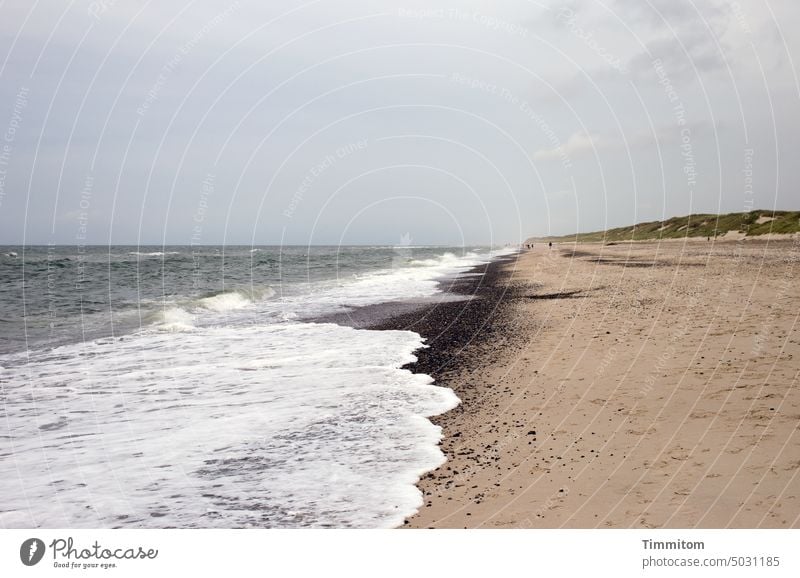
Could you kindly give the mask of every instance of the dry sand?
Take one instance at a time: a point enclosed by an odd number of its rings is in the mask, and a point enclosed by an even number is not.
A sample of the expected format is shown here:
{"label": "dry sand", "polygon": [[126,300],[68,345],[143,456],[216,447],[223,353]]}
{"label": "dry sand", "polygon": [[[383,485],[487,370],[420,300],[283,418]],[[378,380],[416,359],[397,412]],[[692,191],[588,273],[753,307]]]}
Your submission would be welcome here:
{"label": "dry sand", "polygon": [[800,247],[797,239],[773,241],[674,242],[603,245],[595,244],[540,246],[519,256],[510,282],[526,294],[509,305],[519,344],[487,357],[479,370],[452,374],[446,381],[463,399],[460,409],[434,419],[443,426],[447,463],[420,481],[426,504],[407,523],[410,527],[555,528],[635,527],[784,528],[800,526],[800,334],[798,330]]}

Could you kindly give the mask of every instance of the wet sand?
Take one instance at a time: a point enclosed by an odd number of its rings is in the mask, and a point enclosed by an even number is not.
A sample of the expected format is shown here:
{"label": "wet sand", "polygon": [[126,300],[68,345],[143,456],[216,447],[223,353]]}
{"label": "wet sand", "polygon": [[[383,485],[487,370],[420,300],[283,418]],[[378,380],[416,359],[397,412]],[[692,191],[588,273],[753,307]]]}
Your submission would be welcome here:
{"label": "wet sand", "polygon": [[382,321],[380,327],[412,329],[427,337],[431,347],[421,351],[413,370],[431,373],[440,384],[452,387],[463,401],[457,409],[432,419],[443,428],[442,448],[449,461],[420,481],[426,504],[405,526],[445,528],[577,528],[618,527],[786,528],[800,526],[800,338],[798,334],[800,243],[796,240],[710,242],[697,240],[610,245],[595,244],[539,246],[510,261],[484,267],[481,276],[465,278],[459,292],[474,296],[467,301],[438,303]]}

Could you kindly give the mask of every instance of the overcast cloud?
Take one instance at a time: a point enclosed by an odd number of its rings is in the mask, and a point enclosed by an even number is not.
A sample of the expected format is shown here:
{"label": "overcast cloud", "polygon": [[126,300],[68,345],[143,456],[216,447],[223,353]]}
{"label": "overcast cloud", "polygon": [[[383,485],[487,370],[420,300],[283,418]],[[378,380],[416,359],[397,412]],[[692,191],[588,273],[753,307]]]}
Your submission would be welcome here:
{"label": "overcast cloud", "polygon": [[[800,53],[800,6],[791,1],[616,0],[545,3],[456,1],[450,3],[329,0],[305,2],[199,1],[182,4],[104,0],[67,2],[11,0],[0,7],[0,243],[288,244],[395,243],[408,234],[414,243],[458,244],[518,242],[528,236],[593,230],[690,213],[798,208],[800,169],[794,145],[800,132],[800,96],[795,59]],[[745,185],[745,173],[752,165],[753,193]]]}

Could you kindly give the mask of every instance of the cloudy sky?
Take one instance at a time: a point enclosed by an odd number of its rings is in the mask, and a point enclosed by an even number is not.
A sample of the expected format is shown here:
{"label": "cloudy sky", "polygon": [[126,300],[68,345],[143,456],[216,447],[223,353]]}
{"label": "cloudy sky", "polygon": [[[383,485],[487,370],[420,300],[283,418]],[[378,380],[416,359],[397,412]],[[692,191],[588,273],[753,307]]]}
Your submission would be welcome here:
{"label": "cloudy sky", "polygon": [[593,230],[697,212],[731,212],[757,208],[796,209],[800,203],[800,165],[794,145],[800,132],[800,92],[795,57],[800,61],[800,4],[775,0],[644,0],[391,2],[386,0],[238,1],[163,3],[139,0],[43,1],[4,0],[0,12],[0,243],[261,244],[397,243],[407,234],[415,244],[512,243],[531,235]]}

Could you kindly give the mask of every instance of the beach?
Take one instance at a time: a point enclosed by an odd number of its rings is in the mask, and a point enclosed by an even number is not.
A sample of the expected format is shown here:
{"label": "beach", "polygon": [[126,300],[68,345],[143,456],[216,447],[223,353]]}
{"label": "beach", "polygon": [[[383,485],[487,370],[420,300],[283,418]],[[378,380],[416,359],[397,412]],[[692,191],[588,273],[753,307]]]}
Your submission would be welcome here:
{"label": "beach", "polygon": [[448,288],[470,297],[466,301],[440,303],[381,322],[382,329],[412,329],[425,337],[430,348],[417,351],[419,361],[408,368],[433,375],[438,385],[452,388],[462,401],[456,409],[430,419],[441,428],[446,463],[419,480],[425,503],[404,527],[427,528],[787,528],[800,526],[800,393],[798,389],[800,292],[797,288],[798,239],[756,239],[713,241],[696,239],[612,244],[538,244],[515,257],[482,266]]}

